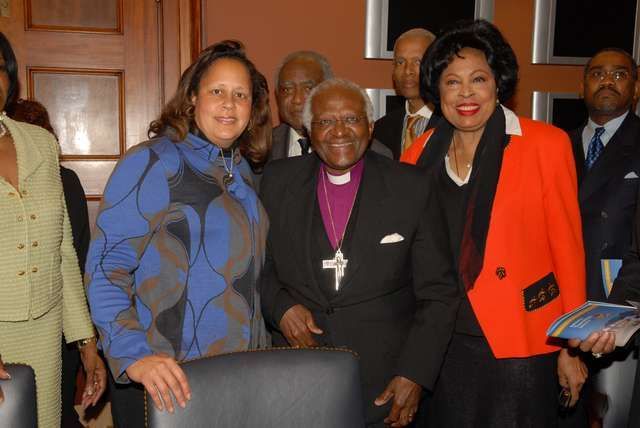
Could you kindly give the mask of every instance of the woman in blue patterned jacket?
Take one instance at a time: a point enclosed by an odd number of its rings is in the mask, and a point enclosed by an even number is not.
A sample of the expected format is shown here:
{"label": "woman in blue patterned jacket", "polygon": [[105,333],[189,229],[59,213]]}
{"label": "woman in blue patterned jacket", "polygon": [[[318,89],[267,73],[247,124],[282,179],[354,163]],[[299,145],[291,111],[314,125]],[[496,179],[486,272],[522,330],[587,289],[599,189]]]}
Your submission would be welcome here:
{"label": "woman in blue patterned jacket", "polygon": [[149,132],[154,138],[129,150],[114,170],[105,189],[86,265],[87,289],[93,319],[100,333],[101,343],[117,385],[113,385],[112,408],[116,426],[144,426],[143,386],[148,391],[157,407],[173,412],[174,402],[184,408],[191,395],[187,379],[176,362],[200,357],[266,346],[266,339],[256,282],[262,266],[268,221],[254,190],[251,171],[247,159],[256,165],[263,161],[270,144],[270,118],[266,80],[246,57],[241,43],[225,41],[205,49],[183,75],[173,99],[166,105],[159,119],[151,124]]}

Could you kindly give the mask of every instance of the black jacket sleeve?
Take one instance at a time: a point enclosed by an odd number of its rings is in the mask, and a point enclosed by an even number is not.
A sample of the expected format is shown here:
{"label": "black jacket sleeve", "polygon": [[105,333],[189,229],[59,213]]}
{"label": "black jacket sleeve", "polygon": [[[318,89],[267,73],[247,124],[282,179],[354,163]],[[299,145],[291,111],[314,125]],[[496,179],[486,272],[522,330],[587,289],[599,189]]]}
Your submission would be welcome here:
{"label": "black jacket sleeve", "polygon": [[272,223],[267,238],[265,261],[259,283],[259,289],[261,297],[261,303],[263,315],[268,325],[271,329],[279,330],[279,322],[286,311],[297,303],[278,278],[276,263],[273,258],[272,245],[272,238],[274,227],[273,222],[278,220],[280,214],[278,201],[281,195],[279,195],[278,186],[273,185],[273,179],[271,171],[274,167],[268,166],[265,170],[261,183],[260,192],[260,198]]}
{"label": "black jacket sleeve", "polygon": [[413,324],[401,353],[396,373],[410,379],[428,389],[433,390],[437,378],[454,328],[456,315],[460,301],[460,290],[457,283],[457,276],[442,204],[436,188],[429,184],[426,205],[413,243],[412,254],[413,285],[417,303]]}
{"label": "black jacket sleeve", "polygon": [[78,177],[74,171],[61,166],[60,171],[66,205],[72,229],[73,241],[73,245],[76,252],[82,275],[84,273],[85,263],[90,241],[90,229],[88,211],[85,193]]}

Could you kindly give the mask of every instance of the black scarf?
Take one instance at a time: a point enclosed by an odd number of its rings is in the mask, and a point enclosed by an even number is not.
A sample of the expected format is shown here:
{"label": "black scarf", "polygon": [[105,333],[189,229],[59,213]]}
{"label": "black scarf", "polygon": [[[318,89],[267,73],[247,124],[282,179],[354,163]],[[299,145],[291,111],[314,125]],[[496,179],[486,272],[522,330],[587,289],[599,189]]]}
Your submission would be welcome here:
{"label": "black scarf", "polygon": [[[482,268],[486,243],[492,208],[502,164],[503,152],[509,142],[509,138],[505,131],[505,116],[502,108],[498,106],[488,120],[474,156],[472,171],[465,198],[464,210],[465,214],[463,221],[464,225],[461,240],[458,268],[459,276],[466,290],[471,290]],[[418,165],[429,168],[441,162],[451,144],[454,128],[447,120],[441,120],[426,146],[423,154],[418,161]]]}

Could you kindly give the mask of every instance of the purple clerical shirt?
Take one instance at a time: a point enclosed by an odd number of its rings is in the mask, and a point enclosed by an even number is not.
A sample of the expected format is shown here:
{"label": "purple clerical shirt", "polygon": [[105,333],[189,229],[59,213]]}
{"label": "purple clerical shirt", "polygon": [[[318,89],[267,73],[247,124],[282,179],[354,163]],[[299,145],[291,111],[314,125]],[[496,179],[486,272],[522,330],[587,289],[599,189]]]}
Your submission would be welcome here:
{"label": "purple clerical shirt", "polygon": [[[342,237],[349,220],[349,216],[353,206],[361,180],[364,164],[363,159],[360,159],[350,171],[350,182],[343,184],[335,184],[331,183],[323,165],[319,170],[317,189],[317,198],[325,230],[331,244],[334,250],[338,248],[338,242]],[[335,230],[335,236],[331,223],[331,219],[333,219]],[[330,216],[327,200],[330,205],[331,214]],[[325,198],[325,184],[327,193]]]}

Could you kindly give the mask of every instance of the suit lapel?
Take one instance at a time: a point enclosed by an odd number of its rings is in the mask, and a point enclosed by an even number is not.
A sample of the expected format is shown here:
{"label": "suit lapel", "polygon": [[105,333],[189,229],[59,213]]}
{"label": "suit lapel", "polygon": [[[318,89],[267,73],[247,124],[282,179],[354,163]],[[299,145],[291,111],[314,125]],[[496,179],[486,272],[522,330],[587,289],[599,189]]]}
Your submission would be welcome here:
{"label": "suit lapel", "polygon": [[349,261],[341,286],[342,292],[337,295],[336,300],[342,300],[353,288],[353,284],[365,260],[370,260],[367,256],[376,244],[371,238],[379,228],[378,225],[382,219],[377,214],[390,193],[384,179],[386,172],[379,164],[375,154],[367,153],[365,157],[365,161],[362,179],[358,191],[359,206],[355,218],[350,219],[348,227],[352,228],[349,254],[344,254]]}
{"label": "suit lapel", "polygon": [[307,279],[309,284],[319,300],[328,303],[324,294],[320,288],[312,265],[311,248],[313,244],[312,221],[316,204],[316,192],[318,168],[320,164],[316,155],[310,155],[305,157],[298,174],[296,174],[297,180],[288,187],[288,191],[283,202],[286,220],[285,227],[289,227],[292,231],[289,235],[290,246],[296,265],[301,270],[300,275],[306,283]]}
{"label": "suit lapel", "polygon": [[582,203],[615,176],[619,175],[620,168],[625,169],[631,157],[630,155],[633,151],[637,141],[629,135],[633,130],[633,112],[630,112],[606,146],[604,150],[593,166],[592,169],[585,173],[579,191],[579,197],[580,203]]}
{"label": "suit lapel", "polygon": [[26,185],[26,181],[39,167],[42,163],[44,159],[37,144],[33,142],[32,137],[21,129],[17,127],[15,122],[9,118],[5,118],[4,122],[7,126],[11,134],[15,137],[14,142],[18,164],[19,191],[22,191]]}

